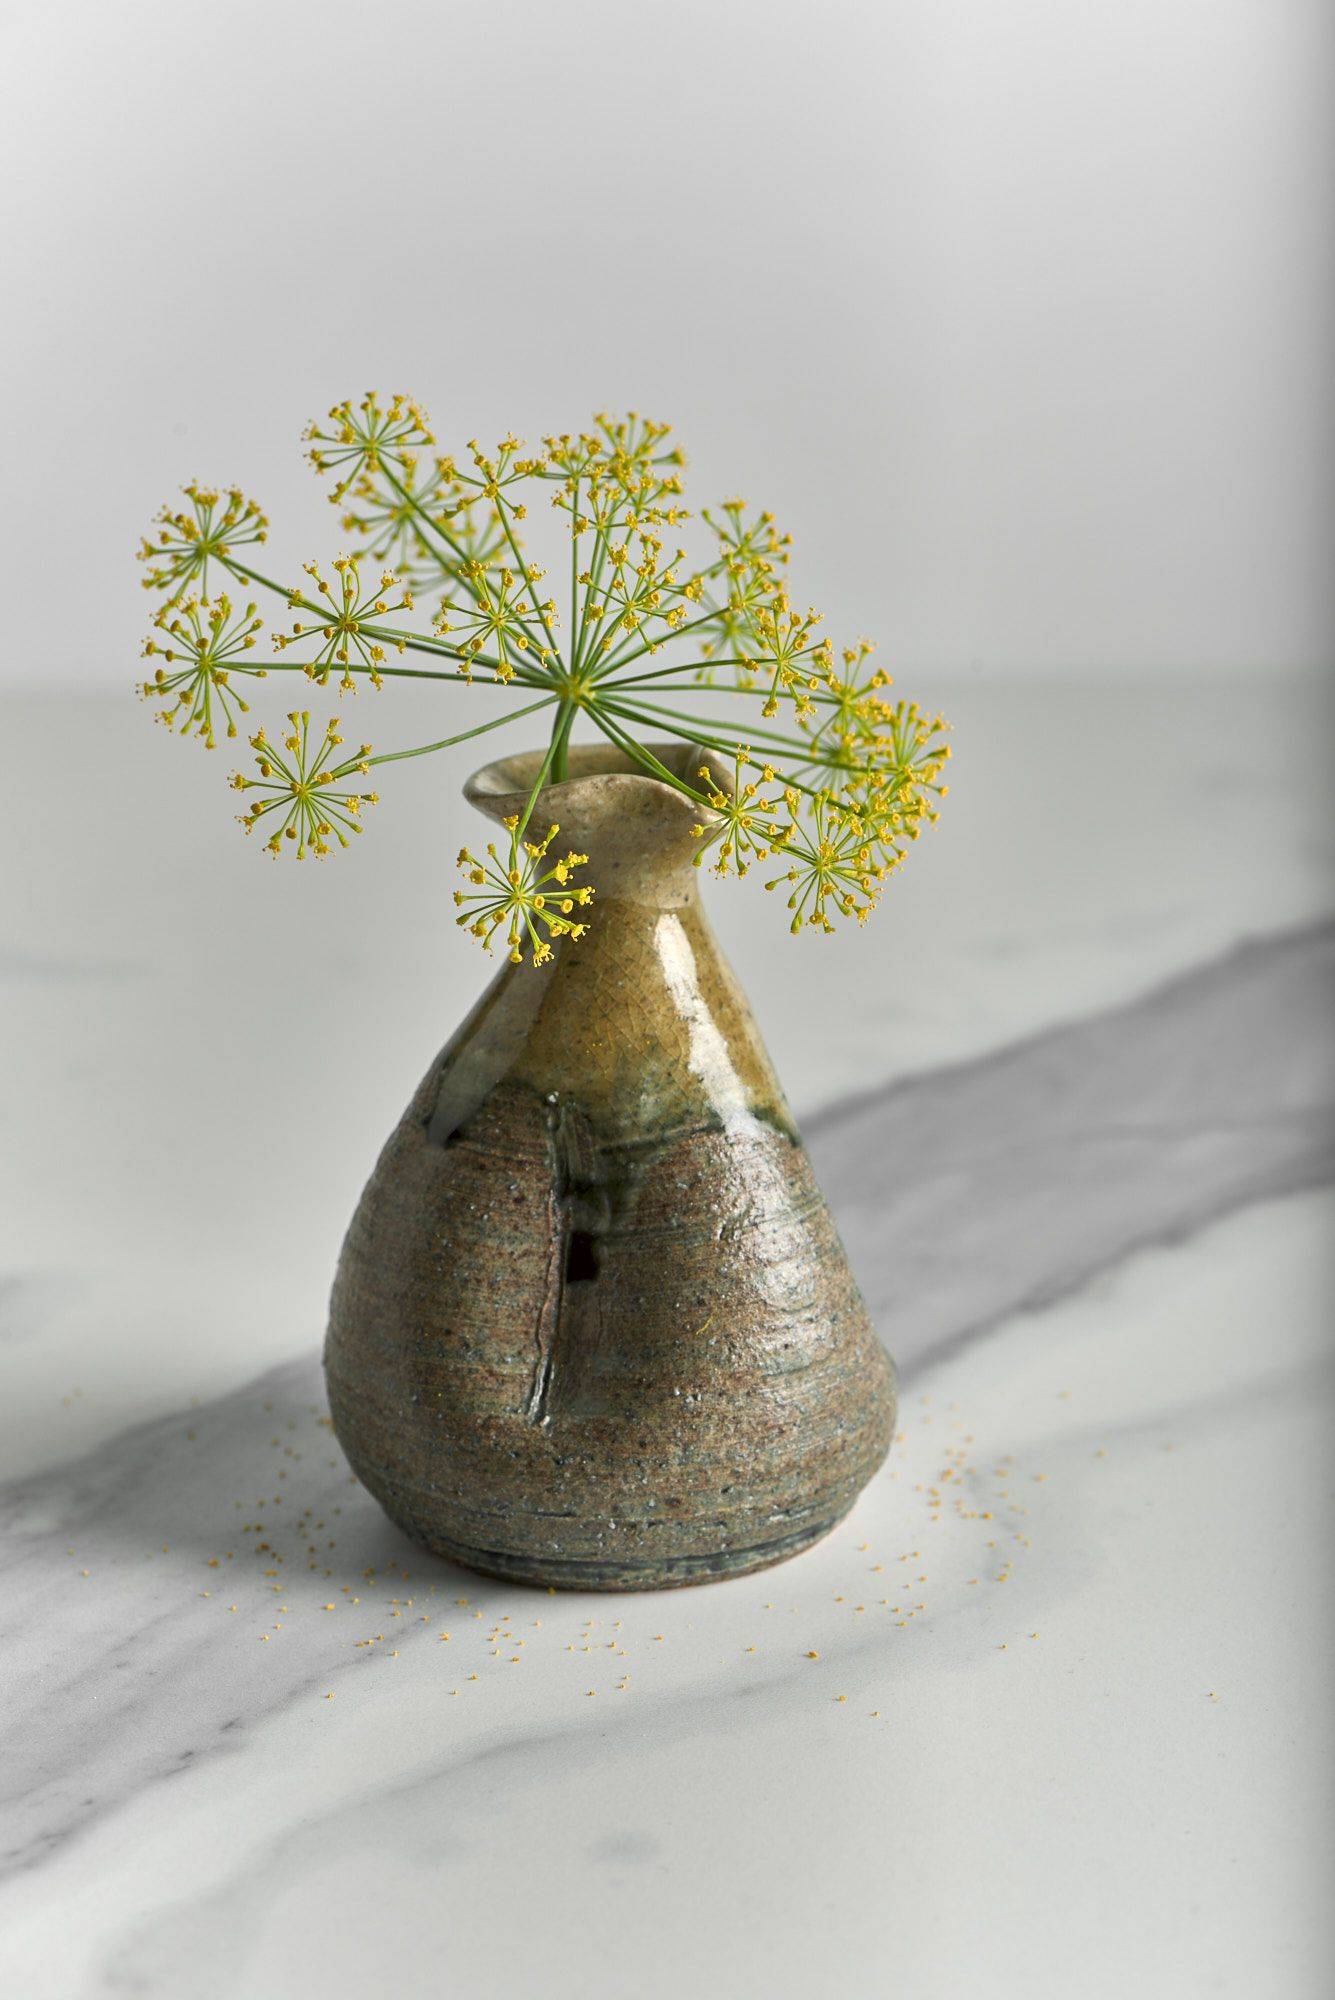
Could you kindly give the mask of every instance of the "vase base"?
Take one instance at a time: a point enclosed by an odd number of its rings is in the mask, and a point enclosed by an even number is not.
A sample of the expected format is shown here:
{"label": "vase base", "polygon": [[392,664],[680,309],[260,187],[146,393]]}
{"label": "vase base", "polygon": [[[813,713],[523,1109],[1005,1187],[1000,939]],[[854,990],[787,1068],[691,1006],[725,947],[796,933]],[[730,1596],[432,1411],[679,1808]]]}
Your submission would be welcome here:
{"label": "vase base", "polygon": [[774,1566],[804,1552],[829,1534],[850,1511],[847,1507],[830,1518],[762,1545],[668,1558],[638,1560],[628,1557],[566,1558],[472,1548],[420,1530],[400,1514],[391,1514],[404,1533],[434,1554],[476,1572],[506,1581],[540,1588],[580,1592],[646,1592],[689,1587],[735,1578]]}

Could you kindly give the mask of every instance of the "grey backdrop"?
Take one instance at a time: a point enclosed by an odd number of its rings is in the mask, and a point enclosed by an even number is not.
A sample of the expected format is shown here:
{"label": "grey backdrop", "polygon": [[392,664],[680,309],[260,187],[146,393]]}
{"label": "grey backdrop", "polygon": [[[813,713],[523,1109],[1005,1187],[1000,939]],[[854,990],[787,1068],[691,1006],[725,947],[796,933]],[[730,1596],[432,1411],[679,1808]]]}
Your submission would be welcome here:
{"label": "grey backdrop", "polygon": [[676,421],[692,459],[695,498],[739,490],[773,506],[798,536],[797,594],[828,609],[836,635],[872,631],[902,667],[1328,664],[1331,648],[1331,42],[1329,0],[686,0],[670,6],[598,0],[208,0],[8,0],[1,29],[7,471],[0,511],[9,610],[0,681],[126,683],[144,623],[128,555],[142,523],[181,478],[242,482],[270,509],[282,559],[335,552],[338,532],[298,454],[301,421],[346,391],[403,385],[427,402],[446,441],[575,427],[599,404],[631,404]]}

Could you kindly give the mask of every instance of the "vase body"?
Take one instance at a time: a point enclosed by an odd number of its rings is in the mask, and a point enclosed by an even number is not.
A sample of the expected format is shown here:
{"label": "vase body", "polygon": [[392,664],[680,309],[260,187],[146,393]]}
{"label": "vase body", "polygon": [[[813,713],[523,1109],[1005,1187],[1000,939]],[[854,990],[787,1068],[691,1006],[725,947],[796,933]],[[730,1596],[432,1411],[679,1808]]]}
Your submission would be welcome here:
{"label": "vase body", "polygon": [[[717,948],[700,901],[690,828],[698,813],[670,786],[635,772],[610,749],[571,750],[571,778],[541,795],[533,825],[591,856],[590,930],[542,967],[507,964],[431,1067],[382,1153],[347,1233],[334,1286],[325,1360],[333,1425],[357,1475],[405,1532],[445,1557],[503,1577],[578,1589],[661,1588],[738,1574],[796,1554],[845,1514],[889,1447],[895,1411],[894,1372],[872,1328],[744,997]],[[489,766],[470,781],[469,798],[498,820],[522,808],[539,760],[531,755]],[[694,772],[701,754],[655,746],[663,761]]]}

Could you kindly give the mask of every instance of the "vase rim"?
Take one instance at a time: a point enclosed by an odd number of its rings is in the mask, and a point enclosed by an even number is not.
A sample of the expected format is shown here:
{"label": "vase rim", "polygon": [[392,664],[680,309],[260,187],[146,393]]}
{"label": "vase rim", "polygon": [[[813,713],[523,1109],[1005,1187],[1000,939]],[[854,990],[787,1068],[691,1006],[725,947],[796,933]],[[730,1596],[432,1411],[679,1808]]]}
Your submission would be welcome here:
{"label": "vase rim", "polygon": [[[569,745],[567,755],[569,777],[543,786],[538,798],[555,802],[565,797],[573,805],[578,797],[594,793],[610,795],[629,785],[642,798],[656,792],[698,816],[702,809],[640,766],[615,744],[604,741]],[[490,816],[501,819],[509,805],[521,812],[546,751],[541,749],[518,752],[484,765],[471,774],[462,788],[467,801]],[[702,764],[720,790],[731,795],[734,783],[733,768],[719,753],[687,742],[653,741],[643,746],[674,774],[695,782]]]}

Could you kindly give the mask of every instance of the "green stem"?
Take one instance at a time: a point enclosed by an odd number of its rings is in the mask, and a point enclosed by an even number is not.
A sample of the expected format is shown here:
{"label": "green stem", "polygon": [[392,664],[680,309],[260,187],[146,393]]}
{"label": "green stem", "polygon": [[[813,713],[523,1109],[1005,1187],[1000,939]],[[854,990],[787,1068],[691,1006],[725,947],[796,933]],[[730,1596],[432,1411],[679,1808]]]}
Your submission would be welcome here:
{"label": "green stem", "polygon": [[[367,621],[359,621],[359,629],[366,638],[387,643],[438,658],[442,657],[486,668],[495,672],[500,663],[495,656],[485,653],[469,654],[443,640]],[[326,628],[332,628],[338,622],[331,616],[329,606],[310,599],[229,557],[226,565],[230,571],[283,597],[291,607],[304,609],[318,617]],[[534,687],[550,685],[550,677],[515,667],[515,677]],[[390,673],[390,669],[382,668],[381,673]]]}
{"label": "green stem", "polygon": [[558,747],[559,731],[554,729],[547,751],[537,773],[526,804],[515,831],[516,838],[522,838],[531,818],[537,799],[546,781]]}
{"label": "green stem", "polygon": [[536,583],[529,577],[522,553],[513,532],[504,501],[498,487],[496,503],[496,509],[534,611],[540,622],[553,656],[559,661],[559,648],[544,610],[537,596]]}
{"label": "green stem", "polygon": [[504,715],[448,738],[412,749],[393,753],[385,753],[366,759],[369,765],[378,765],[433,753],[450,747],[516,721],[549,706],[558,697],[548,696],[515,713]]}
{"label": "green stem", "polygon": [[716,614],[712,614],[668,630],[656,637],[646,640],[632,650],[615,653],[608,659],[599,663],[597,678],[602,679],[619,672],[620,668],[643,656],[658,647],[683,637],[690,632],[716,622]]}
{"label": "green stem", "polygon": [[[708,730],[715,727],[708,719],[692,716],[662,705],[638,700],[631,702],[619,701],[614,694],[603,695],[599,699],[626,712],[634,712],[639,719],[654,727],[661,722],[670,722],[675,725],[688,724]],[[809,760],[810,744],[808,739],[792,738],[758,723],[745,734],[755,736],[765,739],[800,762]],[[710,739],[727,742],[733,749],[743,738],[739,735],[730,739]]]}
{"label": "green stem", "polygon": [[569,774],[568,745],[574,719],[576,703],[562,700],[553,724],[551,744],[554,752],[552,766],[552,783],[566,782]]}
{"label": "green stem", "polygon": [[[655,727],[665,720],[672,721],[676,733],[686,741],[719,751],[729,756],[736,756],[740,739],[721,737],[685,726],[690,719],[673,716],[657,716],[611,700],[603,700],[593,712],[594,720],[602,727],[602,716],[609,712],[622,716],[629,722]],[[813,798],[821,796],[821,788],[813,787],[793,777],[785,777],[784,784]],[[680,786],[680,781],[667,774],[668,781]],[[784,761],[776,756],[774,762]],[[626,738],[624,742],[629,743],[634,740]]]}
{"label": "green stem", "polygon": [[609,717],[613,704],[601,704],[590,711],[597,727],[634,762],[699,805],[707,804],[706,797],[661,763],[647,747],[619,728]]}
{"label": "green stem", "polygon": [[468,552],[448,531],[427,512],[415,495],[398,480],[388,466],[382,463],[378,468],[386,480],[426,526],[442,540],[459,561],[467,561]]}

